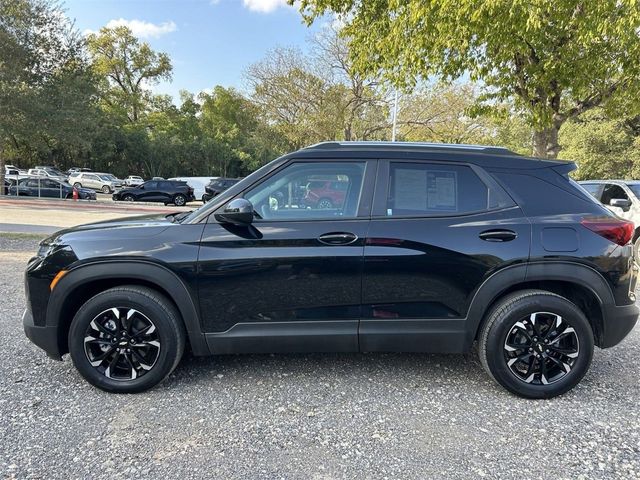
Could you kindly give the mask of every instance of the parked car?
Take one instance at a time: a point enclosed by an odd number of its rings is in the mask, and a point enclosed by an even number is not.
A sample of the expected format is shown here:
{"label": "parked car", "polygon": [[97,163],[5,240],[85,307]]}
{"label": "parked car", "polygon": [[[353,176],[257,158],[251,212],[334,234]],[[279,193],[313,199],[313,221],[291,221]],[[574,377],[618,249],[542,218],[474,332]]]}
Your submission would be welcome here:
{"label": "parked car", "polygon": [[326,209],[335,208],[340,208],[344,202],[349,183],[345,181],[335,180],[313,180],[307,184],[304,200],[305,205],[312,208],[322,208]]}
{"label": "parked car", "polygon": [[232,186],[238,183],[241,180],[237,178],[215,178],[210,181],[205,187],[205,193],[202,198],[203,202],[207,202],[221,193]]}
{"label": "parked car", "polygon": [[30,176],[43,177],[55,180],[62,181],[67,181],[67,177],[63,173],[58,170],[51,167],[36,167],[38,168],[29,169],[27,174]]}
{"label": "parked car", "polygon": [[[69,351],[75,367],[93,386],[113,392],[138,392],[156,385],[176,367],[187,344],[194,355],[283,352],[357,352],[400,351],[450,353],[466,353],[477,340],[480,361],[491,377],[508,390],[526,398],[548,398],[567,392],[580,381],[590,366],[595,345],[603,349],[616,345],[634,328],[638,315],[635,293],[637,274],[632,257],[633,224],[608,211],[568,176],[575,163],[527,158],[498,147],[376,142],[328,142],[286,155],[263,167],[195,211],[161,216],[114,220],[67,229],[44,240],[26,272],[27,300],[24,325],[27,336],[55,359]],[[273,193],[309,184],[313,179],[333,177],[347,184],[345,200],[337,208],[301,208],[292,201],[274,208]]]}
{"label": "parked car", "polygon": [[84,167],[73,167],[69,169],[68,169],[66,173],[68,176],[74,173],[79,172],[92,172],[92,169]]}
{"label": "parked car", "polygon": [[211,181],[216,179],[211,177],[175,177],[168,180],[184,181],[185,182],[194,189],[194,197],[199,200],[205,201],[204,197],[206,192],[205,188]]}
{"label": "parked car", "polygon": [[636,249],[636,258],[640,260],[640,181],[612,180],[590,180],[579,182],[582,187],[592,195],[606,207],[620,217],[633,222],[636,227],[632,239]]}
{"label": "parked car", "polygon": [[78,188],[84,187],[99,191],[106,194],[109,194],[122,187],[122,180],[117,179],[115,176],[106,173],[90,172],[73,172],[69,178],[69,182]]}
{"label": "parked car", "polygon": [[124,179],[123,184],[125,186],[138,186],[143,184],[144,183],[144,179],[142,177],[138,176],[129,176]]}
{"label": "parked car", "polygon": [[[19,181],[17,185],[14,185],[9,188],[9,194],[12,195],[37,197],[56,198],[68,199],[73,197],[73,192],[74,188],[69,183],[47,178],[30,178]],[[81,188],[77,188],[78,194],[78,198],[89,200],[96,200],[96,194],[93,190]]]}
{"label": "parked car", "polygon": [[182,206],[191,201],[195,200],[192,187],[188,186],[186,182],[165,180],[158,181],[150,180],[137,187],[125,188],[114,193],[112,197],[114,201],[128,201],[161,202],[165,204],[174,204],[177,206]]}

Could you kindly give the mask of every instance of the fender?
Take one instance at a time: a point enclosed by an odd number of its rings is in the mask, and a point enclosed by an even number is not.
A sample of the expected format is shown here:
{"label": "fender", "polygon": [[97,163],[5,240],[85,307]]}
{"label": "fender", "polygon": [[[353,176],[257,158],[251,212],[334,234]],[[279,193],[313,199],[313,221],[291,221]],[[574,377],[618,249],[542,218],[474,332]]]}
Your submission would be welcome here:
{"label": "fender", "polygon": [[466,344],[469,348],[476,337],[481,322],[489,307],[501,294],[517,284],[534,281],[560,281],[579,285],[591,291],[597,299],[601,309],[615,304],[614,297],[604,277],[594,269],[586,265],[578,263],[565,261],[542,261],[510,266],[491,275],[478,289],[472,300],[467,317],[467,333]]}
{"label": "fender", "polygon": [[200,318],[193,295],[179,276],[166,267],[150,261],[114,259],[115,260],[104,260],[82,264],[72,269],[60,280],[51,294],[48,304],[46,316],[46,323],[48,327],[57,327],[59,323],[63,306],[68,297],[84,284],[94,281],[102,281],[110,279],[123,279],[140,280],[151,285],[155,285],[170,294],[170,298],[176,305],[183,319],[193,353],[197,355],[209,355],[210,352],[200,328]]}

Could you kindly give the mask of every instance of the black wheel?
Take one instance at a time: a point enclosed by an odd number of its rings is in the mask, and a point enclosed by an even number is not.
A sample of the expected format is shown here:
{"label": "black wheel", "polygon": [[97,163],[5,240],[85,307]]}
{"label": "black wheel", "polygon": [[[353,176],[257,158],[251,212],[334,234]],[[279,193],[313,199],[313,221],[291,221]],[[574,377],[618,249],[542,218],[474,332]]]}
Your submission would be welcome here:
{"label": "black wheel", "polygon": [[178,194],[174,196],[173,203],[177,206],[184,206],[186,203],[186,198],[185,196],[181,194]]}
{"label": "black wheel", "polygon": [[101,188],[103,189],[101,189],[104,194],[108,194],[111,193],[111,188],[108,186],[106,185]]}
{"label": "black wheel", "polygon": [[327,198],[323,198],[318,201],[317,206],[318,209],[330,209],[334,206],[331,200]]}
{"label": "black wheel", "polygon": [[185,329],[177,311],[170,301],[152,289],[135,286],[125,286],[110,289],[98,294],[86,302],[75,315],[68,334],[69,349],[73,363],[83,377],[94,386],[107,391],[119,393],[133,393],[147,390],[165,379],[177,365],[183,353],[185,345]]}
{"label": "black wheel", "polygon": [[81,183],[77,182],[76,181],[73,185],[73,187],[75,187],[77,189],[82,188],[82,187]]}
{"label": "black wheel", "polygon": [[500,300],[488,315],[479,335],[479,354],[482,365],[497,382],[511,392],[526,398],[550,398],[567,392],[580,382],[590,366],[594,345],[592,329],[583,312],[573,303],[561,296],[541,290],[526,290],[511,294]]}
{"label": "black wheel", "polygon": [[133,195],[129,194],[125,195],[122,198],[123,201],[131,202],[135,201],[135,197]]}

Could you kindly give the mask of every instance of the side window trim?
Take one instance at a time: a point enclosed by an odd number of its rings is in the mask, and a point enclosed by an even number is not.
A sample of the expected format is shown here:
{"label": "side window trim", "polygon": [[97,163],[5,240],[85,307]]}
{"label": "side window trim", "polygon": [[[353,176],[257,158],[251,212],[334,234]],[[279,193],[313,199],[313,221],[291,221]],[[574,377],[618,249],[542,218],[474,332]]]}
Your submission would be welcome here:
{"label": "side window trim", "polygon": [[[439,161],[435,159],[379,159],[378,174],[376,181],[375,195],[371,218],[374,219],[387,219],[436,218],[459,217],[479,214],[489,212],[498,211],[518,205],[508,194],[493,178],[489,173],[477,165],[465,162],[449,161]],[[387,202],[390,185],[390,165],[393,163],[405,163],[430,164],[468,167],[477,175],[480,180],[487,188],[487,208],[479,210],[459,213],[450,213],[395,215],[391,216],[387,215]],[[489,203],[492,193],[498,196],[500,200],[499,204],[495,207],[491,208]]]}

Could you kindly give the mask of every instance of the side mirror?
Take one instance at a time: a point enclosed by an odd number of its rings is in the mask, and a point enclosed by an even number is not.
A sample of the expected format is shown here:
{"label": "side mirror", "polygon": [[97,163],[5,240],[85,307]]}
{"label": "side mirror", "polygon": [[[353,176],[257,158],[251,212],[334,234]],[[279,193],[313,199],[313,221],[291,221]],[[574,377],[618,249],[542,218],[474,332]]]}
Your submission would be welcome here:
{"label": "side mirror", "polygon": [[221,223],[226,223],[239,226],[247,226],[252,223],[254,216],[254,212],[253,205],[247,200],[243,198],[238,198],[233,200],[224,208],[223,212],[214,214],[214,218]]}
{"label": "side mirror", "polygon": [[615,207],[624,208],[622,209],[629,208],[631,205],[631,201],[628,199],[615,199],[615,198],[610,200],[609,205]]}

